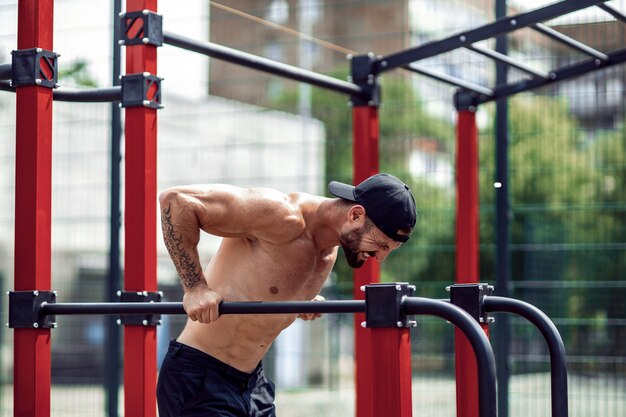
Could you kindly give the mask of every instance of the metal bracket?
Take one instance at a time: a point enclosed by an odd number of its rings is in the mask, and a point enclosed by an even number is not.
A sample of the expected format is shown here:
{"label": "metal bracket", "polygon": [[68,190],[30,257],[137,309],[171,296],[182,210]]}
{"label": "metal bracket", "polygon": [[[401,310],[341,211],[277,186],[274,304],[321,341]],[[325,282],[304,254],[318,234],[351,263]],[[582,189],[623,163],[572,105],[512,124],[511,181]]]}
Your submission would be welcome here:
{"label": "metal bracket", "polygon": [[361,87],[364,92],[363,96],[351,96],[351,102],[353,106],[363,106],[378,107],[381,102],[381,92],[380,81],[374,72],[374,67],[376,59],[373,53],[351,57],[351,81]]}
{"label": "metal bracket", "polygon": [[475,112],[477,109],[480,102],[480,95],[473,91],[462,89],[458,89],[454,95],[454,104],[457,111],[466,111]]}
{"label": "metal bracket", "polygon": [[148,10],[137,11],[122,13],[119,16],[121,20],[120,31],[121,31],[119,45],[139,45],[143,44],[147,45],[162,46],[163,42],[162,16]]}
{"label": "metal bracket", "polygon": [[45,50],[41,48],[29,48],[31,49],[12,50],[12,75],[11,86],[16,87],[30,85],[36,85],[51,88],[58,88],[58,70],[57,59],[60,55],[54,52]]}
{"label": "metal bracket", "polygon": [[142,73],[125,75],[121,77],[122,97],[121,103],[122,107],[139,107],[141,106],[156,109],[164,108],[161,104],[161,83],[162,79],[147,72]]}
{"label": "metal bracket", "polygon": [[[137,291],[118,291],[117,294],[121,302],[161,302],[163,294],[161,291],[157,292]],[[161,315],[157,314],[152,314],[148,315],[121,315],[116,324],[130,325],[153,326],[161,324]]]}
{"label": "metal bracket", "polygon": [[56,328],[55,316],[50,315],[46,316],[41,314],[41,309],[42,303],[56,303],[56,291],[8,291],[9,301],[9,322],[6,324],[11,328],[18,328],[43,329]]}
{"label": "metal bracket", "polygon": [[374,284],[365,286],[366,314],[365,328],[387,328],[391,327],[398,328],[415,327],[415,322],[410,320],[402,313],[401,304],[404,297],[408,296],[412,296],[415,290],[415,286],[404,283],[391,283],[387,284]]}
{"label": "metal bracket", "polygon": [[494,322],[494,318],[490,316],[485,309],[484,304],[484,297],[492,294],[494,287],[485,283],[478,283],[474,284],[454,284],[449,287],[451,303],[465,310],[481,324],[489,324]]}

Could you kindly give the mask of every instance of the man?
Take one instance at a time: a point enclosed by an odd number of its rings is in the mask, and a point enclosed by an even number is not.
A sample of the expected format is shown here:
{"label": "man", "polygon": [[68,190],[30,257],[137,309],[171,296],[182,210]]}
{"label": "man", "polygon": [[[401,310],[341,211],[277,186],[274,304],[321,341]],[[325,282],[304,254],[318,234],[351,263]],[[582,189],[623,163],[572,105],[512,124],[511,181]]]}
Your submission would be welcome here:
{"label": "man", "polygon": [[[161,368],[157,390],[160,417],[185,416],[274,416],[274,386],[264,375],[261,360],[276,337],[298,317],[306,320],[317,318],[316,314],[286,315],[218,315],[221,301],[324,300],[318,294],[334,265],[340,244],[350,266],[357,269],[370,257],[382,262],[390,252],[407,241],[416,221],[415,202],[408,186],[392,175],[376,174],[355,187],[334,181],[329,184],[329,192],[338,198],[331,199],[302,193],[285,194],[266,188],[246,189],[225,185],[178,187],[165,191],[160,197],[163,237],[184,289],[183,305],[188,316],[187,324],[177,340],[173,340]],[[220,246],[204,271],[200,264],[197,246],[201,230],[223,238]]]}

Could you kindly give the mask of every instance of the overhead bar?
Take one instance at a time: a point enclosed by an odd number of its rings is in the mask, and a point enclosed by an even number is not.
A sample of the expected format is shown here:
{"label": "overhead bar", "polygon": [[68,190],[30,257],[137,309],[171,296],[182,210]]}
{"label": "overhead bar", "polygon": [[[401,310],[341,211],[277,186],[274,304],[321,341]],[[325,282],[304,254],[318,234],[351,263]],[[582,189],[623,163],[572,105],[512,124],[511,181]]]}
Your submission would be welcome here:
{"label": "overhead bar", "polygon": [[489,24],[464,32],[459,33],[439,41],[431,42],[406,50],[388,55],[379,59],[375,66],[376,73],[380,73],[404,66],[416,61],[437,55],[487,39],[503,33],[514,31],[540,22],[545,21],[579,10],[602,3],[608,0],[578,0],[574,1],[564,1],[523,13],[499,19]]}
{"label": "overhead bar", "polygon": [[596,6],[610,14],[618,20],[622,21],[622,22],[626,23],[626,15],[623,14],[612,6],[607,4],[601,3],[603,4],[599,4]]}
{"label": "overhead bar", "polygon": [[478,45],[469,45],[465,47],[465,48],[488,57],[496,60],[510,66],[534,76],[546,79],[550,78],[549,77],[549,73],[535,69],[529,66],[506,55]]}
{"label": "overhead bar", "polygon": [[169,32],[164,32],[164,43],[215,58],[239,65],[291,79],[296,81],[303,82],[337,92],[352,95],[363,95],[362,89],[355,84],[335,78],[278,62],[217,44],[209,42],[195,40]]}
{"label": "overhead bar", "polygon": [[403,68],[413,72],[418,73],[443,82],[471,91],[475,92],[482,95],[489,96],[493,95],[493,90],[473,83],[468,82],[459,78],[427,69],[414,63],[404,66]]}
{"label": "overhead bar", "polygon": [[563,67],[551,72],[549,80],[539,79],[536,78],[522,81],[515,83],[506,85],[495,89],[492,97],[479,97],[476,104],[484,103],[502,97],[506,97],[540,87],[552,83],[574,78],[602,68],[606,68],[614,65],[626,62],[626,48],[608,54],[608,61],[601,61],[594,58],[575,64]]}
{"label": "overhead bar", "polygon": [[539,23],[530,26],[531,28],[540,33],[581,52],[600,60],[605,61],[609,59],[607,55],[590,47],[589,46],[563,34],[562,33],[543,24]]}

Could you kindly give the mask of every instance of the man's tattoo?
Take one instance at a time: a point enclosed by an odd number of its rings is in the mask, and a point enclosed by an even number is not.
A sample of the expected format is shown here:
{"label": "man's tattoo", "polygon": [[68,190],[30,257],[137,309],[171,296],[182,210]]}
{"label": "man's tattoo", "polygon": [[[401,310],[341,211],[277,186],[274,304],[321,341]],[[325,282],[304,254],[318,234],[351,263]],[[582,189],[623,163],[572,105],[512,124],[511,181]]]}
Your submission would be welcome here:
{"label": "man's tattoo", "polygon": [[186,289],[191,289],[202,279],[204,279],[199,266],[183,246],[182,235],[175,232],[171,217],[171,207],[163,208],[162,218],[162,226],[164,241],[167,249],[179,275],[181,282]]}

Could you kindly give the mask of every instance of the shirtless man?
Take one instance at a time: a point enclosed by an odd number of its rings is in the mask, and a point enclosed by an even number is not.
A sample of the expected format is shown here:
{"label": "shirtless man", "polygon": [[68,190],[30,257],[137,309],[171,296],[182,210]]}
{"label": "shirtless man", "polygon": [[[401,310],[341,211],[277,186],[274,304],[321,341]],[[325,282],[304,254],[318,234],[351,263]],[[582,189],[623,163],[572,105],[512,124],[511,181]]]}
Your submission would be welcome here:
{"label": "shirtless man", "polygon": [[[177,340],[172,340],[160,371],[157,393],[160,417],[189,416],[242,416],[275,417],[273,384],[264,375],[261,360],[277,336],[297,318],[312,319],[320,315],[219,315],[219,304],[224,301],[324,300],[318,294],[335,262],[340,244],[350,266],[357,269],[370,257],[382,262],[390,252],[407,240],[416,222],[415,202],[408,186],[389,174],[376,174],[355,187],[333,181],[329,185],[330,193],[340,198],[328,198],[301,193],[285,194],[266,188],[245,189],[224,185],[178,187],[162,192],[160,202],[164,241],[184,288],[183,305],[188,316],[187,324]],[[203,272],[197,248],[201,231],[223,237],[220,247]]]}

